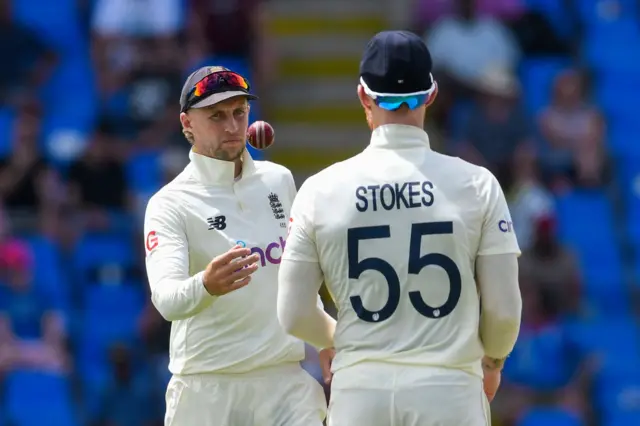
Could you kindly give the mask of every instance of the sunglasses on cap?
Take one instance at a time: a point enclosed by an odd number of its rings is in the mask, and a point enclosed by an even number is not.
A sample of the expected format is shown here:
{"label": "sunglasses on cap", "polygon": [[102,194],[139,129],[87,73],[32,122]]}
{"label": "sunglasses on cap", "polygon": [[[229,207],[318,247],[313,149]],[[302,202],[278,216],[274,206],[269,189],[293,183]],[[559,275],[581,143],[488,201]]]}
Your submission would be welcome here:
{"label": "sunglasses on cap", "polygon": [[187,96],[187,101],[181,111],[184,112],[202,100],[214,94],[234,90],[238,90],[249,93],[250,85],[247,79],[240,75],[232,71],[219,71],[208,75],[196,83]]}
{"label": "sunglasses on cap", "polygon": [[431,102],[438,90],[437,85],[431,74],[431,86],[429,90],[400,95],[396,94],[377,93],[371,90],[366,84],[362,78],[359,80],[366,94],[373,99],[376,105],[382,108],[390,111],[394,111],[398,109],[404,104],[406,104],[408,108],[412,110]]}

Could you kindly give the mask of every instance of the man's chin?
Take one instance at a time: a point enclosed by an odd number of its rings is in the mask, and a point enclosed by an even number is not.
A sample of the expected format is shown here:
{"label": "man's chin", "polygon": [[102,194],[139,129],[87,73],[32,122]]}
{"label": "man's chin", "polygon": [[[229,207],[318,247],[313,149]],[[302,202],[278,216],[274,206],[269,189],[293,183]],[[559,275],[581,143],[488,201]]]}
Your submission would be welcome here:
{"label": "man's chin", "polygon": [[241,146],[235,147],[228,146],[220,149],[215,152],[214,158],[225,161],[235,161],[241,158],[246,148],[246,144],[238,144]]}

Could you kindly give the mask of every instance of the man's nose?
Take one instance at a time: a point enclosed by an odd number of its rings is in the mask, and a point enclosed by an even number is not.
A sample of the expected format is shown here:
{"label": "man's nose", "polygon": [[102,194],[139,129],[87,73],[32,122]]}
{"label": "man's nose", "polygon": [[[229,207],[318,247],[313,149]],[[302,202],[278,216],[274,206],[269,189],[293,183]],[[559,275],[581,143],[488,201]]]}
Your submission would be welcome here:
{"label": "man's nose", "polygon": [[234,117],[231,118],[231,119],[227,121],[226,131],[233,134],[237,133],[240,127],[240,124],[238,120]]}

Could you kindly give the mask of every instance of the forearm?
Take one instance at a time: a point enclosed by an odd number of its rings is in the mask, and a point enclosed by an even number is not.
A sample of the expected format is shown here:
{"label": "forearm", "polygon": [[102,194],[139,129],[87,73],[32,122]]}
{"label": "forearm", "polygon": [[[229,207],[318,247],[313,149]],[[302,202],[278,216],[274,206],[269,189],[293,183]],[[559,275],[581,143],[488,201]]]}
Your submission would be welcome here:
{"label": "forearm", "polygon": [[518,270],[517,259],[515,255],[479,256],[476,266],[481,295],[482,308],[479,330],[485,353],[487,359],[495,360],[496,367],[512,351],[519,333],[521,317],[522,303],[518,282]]}
{"label": "forearm", "polygon": [[151,298],[154,305],[160,314],[168,321],[173,321],[185,319],[194,316],[212,304],[217,298],[209,294],[203,284],[203,272],[183,280],[168,278],[162,278],[151,284]]}
{"label": "forearm", "polygon": [[336,321],[324,311],[322,304],[318,302],[318,292],[323,280],[322,272],[318,263],[287,260],[283,260],[280,267],[279,276],[278,307],[277,311],[280,324],[286,332],[320,349],[334,346],[333,339],[335,331]]}

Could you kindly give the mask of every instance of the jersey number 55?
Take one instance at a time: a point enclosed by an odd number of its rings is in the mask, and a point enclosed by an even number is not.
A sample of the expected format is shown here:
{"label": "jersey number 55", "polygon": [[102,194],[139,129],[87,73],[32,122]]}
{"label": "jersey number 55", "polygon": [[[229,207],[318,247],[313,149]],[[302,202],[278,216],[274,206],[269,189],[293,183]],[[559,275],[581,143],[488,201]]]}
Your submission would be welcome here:
{"label": "jersey number 55", "polygon": [[[419,291],[412,291],[408,293],[411,304],[418,313],[429,318],[442,318],[450,314],[458,303],[461,295],[462,281],[459,269],[453,260],[444,254],[432,253],[421,255],[421,243],[424,236],[434,235],[453,234],[453,222],[439,222],[417,223],[411,225],[411,230],[408,265],[408,273],[418,275],[424,267],[432,265],[441,267],[448,274],[450,290],[448,298],[442,306],[432,307],[424,301]],[[392,265],[383,259],[376,257],[369,257],[359,261],[359,242],[365,240],[389,238],[391,234],[389,225],[349,228],[347,232],[348,276],[352,279],[357,279],[367,270],[377,271],[386,279],[388,287],[388,299],[384,306],[378,311],[371,311],[365,308],[360,296],[351,296],[350,300],[353,308],[359,318],[367,322],[379,322],[384,321],[391,317],[399,305],[401,289],[399,277]]]}

